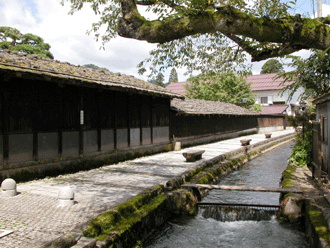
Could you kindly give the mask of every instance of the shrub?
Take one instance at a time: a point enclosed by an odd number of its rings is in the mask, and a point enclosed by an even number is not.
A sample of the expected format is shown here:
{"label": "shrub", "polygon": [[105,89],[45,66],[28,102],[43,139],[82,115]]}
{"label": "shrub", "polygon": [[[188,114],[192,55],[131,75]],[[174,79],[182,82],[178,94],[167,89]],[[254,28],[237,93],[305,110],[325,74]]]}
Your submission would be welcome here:
{"label": "shrub", "polygon": [[294,146],[292,153],[288,160],[289,165],[290,164],[294,164],[300,166],[305,166],[309,165],[312,161],[312,130],[306,130],[303,135],[302,133],[298,134],[297,138],[296,143]]}

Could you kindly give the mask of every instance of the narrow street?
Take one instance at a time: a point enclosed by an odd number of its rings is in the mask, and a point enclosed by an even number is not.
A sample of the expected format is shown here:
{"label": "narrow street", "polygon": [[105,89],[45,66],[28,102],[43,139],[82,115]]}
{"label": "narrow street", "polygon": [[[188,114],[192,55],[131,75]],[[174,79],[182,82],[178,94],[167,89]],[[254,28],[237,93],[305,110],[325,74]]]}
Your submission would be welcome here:
{"label": "narrow street", "polygon": [[[13,232],[0,239],[0,247],[14,248],[21,247],[29,248],[42,246],[46,243],[55,239],[64,234],[71,233],[81,233],[83,227],[92,219],[105,211],[113,208],[119,204],[153,186],[162,185],[189,170],[196,168],[206,161],[223,154],[243,151],[240,141],[242,137],[236,138],[176,151],[158,154],[112,165],[105,166],[98,169],[34,181],[18,184],[17,189],[19,193],[16,197],[0,197],[0,228]],[[58,193],[61,188],[66,186],[71,187],[75,194],[75,205],[68,207],[58,207]],[[195,162],[186,162],[181,153],[191,149],[205,149],[202,159]],[[244,136],[244,139],[251,139],[251,146],[267,141],[264,134]],[[293,130],[272,132],[272,138],[293,134]]]}

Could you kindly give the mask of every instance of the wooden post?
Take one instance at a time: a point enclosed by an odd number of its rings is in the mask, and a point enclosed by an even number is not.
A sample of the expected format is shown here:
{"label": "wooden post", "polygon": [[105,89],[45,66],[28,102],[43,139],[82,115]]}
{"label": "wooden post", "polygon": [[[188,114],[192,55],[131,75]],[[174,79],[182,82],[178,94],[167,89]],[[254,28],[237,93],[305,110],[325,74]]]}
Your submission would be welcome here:
{"label": "wooden post", "polygon": [[142,145],[143,140],[142,138],[143,134],[142,119],[143,118],[142,111],[142,95],[139,95],[139,106],[140,120],[139,124],[140,130],[140,145]]}
{"label": "wooden post", "polygon": [[[9,101],[10,99],[9,93],[3,88],[1,87],[1,98],[2,109],[1,114],[3,141],[3,164],[7,164],[8,163],[9,155],[9,133],[8,135],[9,127],[9,118],[8,107],[10,103]],[[4,76],[3,75],[1,79],[4,84],[5,80]]]}
{"label": "wooden post", "polygon": [[101,105],[101,101],[102,97],[101,92],[102,92],[101,90],[97,93],[95,93],[95,97],[99,100],[97,100],[97,104],[96,109],[97,107],[97,139],[98,147],[98,151],[101,151],[101,130],[100,126],[101,118],[101,110],[100,112]]}
{"label": "wooden post", "polygon": [[[84,99],[83,95],[84,91],[84,89],[79,87],[78,92],[78,93],[80,97],[80,102],[78,103],[80,108],[79,109],[80,113],[79,118],[80,116],[79,125],[79,154],[83,154],[83,150],[84,146],[83,141],[84,118],[84,105],[83,103]],[[83,112],[81,112],[82,110]]]}
{"label": "wooden post", "polygon": [[151,144],[155,143],[154,142],[153,135],[154,137],[153,130],[153,125],[154,127],[153,118],[153,99],[154,98],[150,97],[150,117],[151,115],[150,124],[150,130]]}
{"label": "wooden post", "polygon": [[32,124],[33,140],[33,160],[36,161],[38,160],[38,132],[40,132],[40,128],[38,112],[38,103],[40,99],[40,94],[39,87],[37,87],[34,83],[32,86],[33,91],[32,102],[33,116],[31,116],[32,120]]}
{"label": "wooden post", "polygon": [[112,115],[112,119],[114,134],[114,149],[117,149],[117,125],[116,120],[117,116],[116,112],[118,111],[117,108],[117,100],[116,102],[117,97],[117,93],[115,92],[113,92],[113,99],[112,97],[113,103]]}
{"label": "wooden post", "polygon": [[131,147],[131,141],[130,137],[131,129],[130,131],[131,127],[131,117],[129,113],[130,113],[130,93],[128,93],[126,97],[127,108],[126,109],[126,123],[128,131],[127,138],[128,147]]}
{"label": "wooden post", "polygon": [[62,136],[64,121],[64,109],[63,98],[64,88],[64,84],[59,84],[58,93],[59,101],[58,120],[58,153],[60,158],[62,156],[63,148],[63,134]]}

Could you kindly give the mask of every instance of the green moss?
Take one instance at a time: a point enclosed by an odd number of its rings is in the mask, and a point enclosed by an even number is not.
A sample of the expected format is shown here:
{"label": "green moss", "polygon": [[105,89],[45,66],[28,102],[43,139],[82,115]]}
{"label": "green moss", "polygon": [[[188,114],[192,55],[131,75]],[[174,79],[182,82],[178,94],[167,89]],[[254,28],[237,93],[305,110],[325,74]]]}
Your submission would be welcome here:
{"label": "green moss", "polygon": [[[330,243],[330,233],[328,229],[326,220],[325,220],[321,210],[319,209],[315,206],[310,205],[307,207],[307,211],[311,222],[320,238],[323,239],[329,243]],[[325,247],[330,247],[329,245]]]}
{"label": "green moss", "polygon": [[292,165],[288,165],[286,169],[282,174],[282,183],[281,181],[282,188],[290,188],[293,184],[293,175],[296,170],[296,167]]}
{"label": "green moss", "polygon": [[236,168],[245,162],[245,156],[240,156],[222,163],[217,166],[210,171],[207,172],[207,174],[203,175],[204,172],[195,177],[197,179],[197,183],[200,184],[206,184],[211,183],[216,181],[223,175],[227,172],[232,170]]}
{"label": "green moss", "polygon": [[168,144],[166,147],[166,151],[172,151],[173,149],[173,145],[172,144]]}
{"label": "green moss", "polygon": [[126,230],[136,223],[140,221],[142,217],[146,216],[149,212],[157,208],[161,204],[165,201],[166,197],[162,194],[164,187],[162,186],[157,186],[147,190],[142,194],[136,196],[132,198],[126,202],[119,205],[113,210],[108,211],[102,214],[90,222],[87,229],[84,231],[84,235],[88,237],[92,237],[101,240],[106,240],[110,233],[116,233],[116,235],[119,235]]}

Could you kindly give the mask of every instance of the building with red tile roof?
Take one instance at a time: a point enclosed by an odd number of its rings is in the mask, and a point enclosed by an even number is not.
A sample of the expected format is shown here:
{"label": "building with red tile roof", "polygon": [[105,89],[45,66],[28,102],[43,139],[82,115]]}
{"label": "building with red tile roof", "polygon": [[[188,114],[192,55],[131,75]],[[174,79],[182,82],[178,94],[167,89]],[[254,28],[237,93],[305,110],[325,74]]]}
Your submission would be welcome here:
{"label": "building with red tile roof", "polygon": [[263,108],[262,114],[284,114],[286,113],[290,115],[294,114],[295,109],[299,108],[299,96],[302,92],[302,88],[295,93],[290,101],[288,100],[289,96],[289,92],[281,92],[285,87],[294,83],[293,81],[285,82],[283,77],[277,77],[278,73],[268,73],[270,74],[250,75],[247,76],[246,81],[251,84],[252,93],[256,94],[256,103],[261,104]]}
{"label": "building with red tile roof", "polygon": [[[251,88],[253,93],[256,94],[256,103],[262,105],[266,114],[277,114],[281,113],[284,114],[286,113],[290,115],[294,113],[295,109],[299,109],[299,96],[302,92],[302,89],[295,93],[291,100],[288,101],[289,92],[283,92],[283,95],[281,92],[283,88],[293,83],[293,81],[289,82],[284,82],[284,78],[277,78],[278,73],[271,73],[267,74],[253,75],[248,75],[246,79],[247,82],[251,83]],[[169,84],[166,88],[176,93],[186,95],[186,90],[184,86],[188,83],[186,82],[174,82]],[[268,106],[276,106],[277,107],[268,108]]]}
{"label": "building with red tile roof", "polygon": [[290,106],[284,105],[272,105],[268,106],[264,106],[261,111],[260,114],[265,115],[281,115],[285,114],[287,109]]}
{"label": "building with red tile roof", "polygon": [[186,90],[184,86],[185,86],[187,82],[173,82],[171,83],[167,86],[166,87],[167,89],[172,91],[176,93],[185,95],[186,94]]}
{"label": "building with red tile roof", "polygon": [[248,75],[246,79],[247,81],[252,83],[251,86],[252,91],[256,91],[275,90],[281,90],[285,87],[292,84],[293,82],[294,81],[288,82],[284,82],[284,78],[277,78],[278,73],[271,73],[267,74],[253,75]]}

